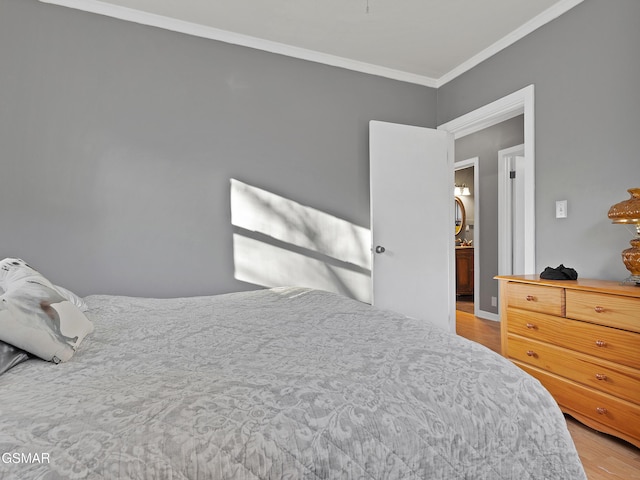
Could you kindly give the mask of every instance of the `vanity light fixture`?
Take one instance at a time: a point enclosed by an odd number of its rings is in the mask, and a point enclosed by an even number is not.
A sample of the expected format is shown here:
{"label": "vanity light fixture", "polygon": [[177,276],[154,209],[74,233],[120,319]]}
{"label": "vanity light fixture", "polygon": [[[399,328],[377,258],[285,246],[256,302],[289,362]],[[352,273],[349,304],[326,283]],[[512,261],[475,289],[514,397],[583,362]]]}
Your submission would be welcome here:
{"label": "vanity light fixture", "polygon": [[464,184],[461,185],[455,184],[454,191],[454,196],[468,196],[470,195],[470,191],[469,187]]}
{"label": "vanity light fixture", "polygon": [[621,283],[626,284],[634,284],[640,287],[640,188],[632,188],[627,191],[631,194],[631,198],[618,203],[614,205],[609,209],[608,216],[614,224],[632,225],[635,226],[636,236],[630,241],[631,247],[622,252],[622,260],[631,275]]}

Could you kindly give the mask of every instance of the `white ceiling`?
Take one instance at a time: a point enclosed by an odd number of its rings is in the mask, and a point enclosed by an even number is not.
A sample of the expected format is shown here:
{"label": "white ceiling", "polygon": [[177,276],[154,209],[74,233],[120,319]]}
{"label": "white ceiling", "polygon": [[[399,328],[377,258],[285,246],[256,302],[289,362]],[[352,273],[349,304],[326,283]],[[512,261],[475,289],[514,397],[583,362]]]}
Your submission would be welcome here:
{"label": "white ceiling", "polygon": [[238,44],[431,86],[438,86],[454,77],[578,4],[583,0],[40,0],[45,2],[57,4]]}

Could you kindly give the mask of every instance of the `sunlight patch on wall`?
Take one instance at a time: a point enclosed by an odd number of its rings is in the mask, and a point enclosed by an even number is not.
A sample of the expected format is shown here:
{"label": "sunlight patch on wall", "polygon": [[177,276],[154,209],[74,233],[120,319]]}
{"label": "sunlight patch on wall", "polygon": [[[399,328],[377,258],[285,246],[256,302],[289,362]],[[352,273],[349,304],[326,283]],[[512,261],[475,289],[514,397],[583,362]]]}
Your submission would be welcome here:
{"label": "sunlight patch on wall", "polygon": [[235,275],[236,279],[263,286],[271,287],[276,286],[302,286],[340,293],[365,302],[370,302],[370,274],[354,271],[338,266],[329,264],[320,260],[238,234],[234,234],[233,242],[234,246]]}
{"label": "sunlight patch on wall", "polygon": [[371,238],[370,230],[331,215],[231,178],[231,221],[236,230],[233,237],[234,251],[235,279],[267,287],[289,285],[312,287],[344,294],[365,302],[370,301]]}

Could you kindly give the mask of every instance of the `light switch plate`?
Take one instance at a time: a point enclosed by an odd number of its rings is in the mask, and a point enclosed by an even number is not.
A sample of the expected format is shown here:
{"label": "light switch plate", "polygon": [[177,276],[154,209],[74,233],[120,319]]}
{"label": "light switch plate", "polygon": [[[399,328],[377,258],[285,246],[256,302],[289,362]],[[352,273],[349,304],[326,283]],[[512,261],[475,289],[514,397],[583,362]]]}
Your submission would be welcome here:
{"label": "light switch plate", "polygon": [[561,201],[556,201],[556,218],[567,218],[567,200],[559,200]]}

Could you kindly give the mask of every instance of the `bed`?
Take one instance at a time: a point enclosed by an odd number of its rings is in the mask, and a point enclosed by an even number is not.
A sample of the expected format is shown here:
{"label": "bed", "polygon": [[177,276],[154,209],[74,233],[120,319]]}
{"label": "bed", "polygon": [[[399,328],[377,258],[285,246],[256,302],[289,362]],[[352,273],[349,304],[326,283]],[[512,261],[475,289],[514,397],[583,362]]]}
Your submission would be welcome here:
{"label": "bed", "polygon": [[96,295],[86,297],[86,316],[95,327],[68,361],[55,364],[34,358],[16,365],[0,377],[0,478],[23,479],[475,479],[586,479],[561,411],[547,391],[533,378],[485,347],[418,321],[335,294],[304,288],[276,288],[204,297],[157,299]]}

